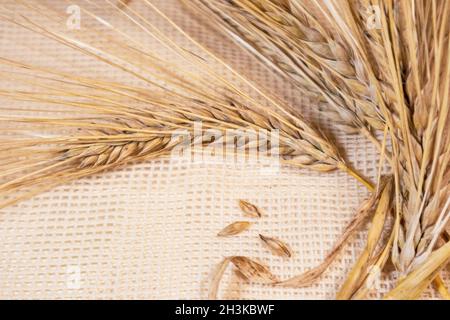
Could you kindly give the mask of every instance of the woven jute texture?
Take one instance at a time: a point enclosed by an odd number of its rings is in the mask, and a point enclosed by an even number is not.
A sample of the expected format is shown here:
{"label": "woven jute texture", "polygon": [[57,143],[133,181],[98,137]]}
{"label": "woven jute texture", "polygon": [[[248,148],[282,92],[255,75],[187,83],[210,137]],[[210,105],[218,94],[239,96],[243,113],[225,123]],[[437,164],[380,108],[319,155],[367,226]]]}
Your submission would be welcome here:
{"label": "woven jute texture", "polygon": [[[82,299],[206,299],[212,271],[224,256],[242,255],[254,258],[267,264],[276,275],[283,279],[296,275],[320,263],[352,217],[357,207],[368,195],[363,186],[345,174],[338,172],[322,174],[283,165],[278,172],[267,172],[257,165],[201,162],[191,163],[166,158],[130,164],[121,168],[72,182],[0,211],[0,299],[39,298]],[[151,1],[195,38],[269,92],[277,95],[302,112],[304,116],[334,134],[353,165],[368,177],[375,179],[378,162],[377,152],[370,142],[359,136],[348,136],[334,130],[331,123],[320,116],[314,103],[304,99],[287,81],[279,78],[227,39],[196,18],[175,0]],[[0,22],[0,55],[45,66],[50,66],[74,73],[133,83],[133,79],[114,69],[9,23]],[[247,283],[229,269],[222,282],[219,297],[225,299],[332,299],[362,248],[365,238],[363,230],[357,234],[317,284],[306,288],[292,289]],[[263,209],[263,218],[256,220],[249,230],[235,237],[219,238],[215,235],[227,224],[243,218],[238,206],[238,198],[247,200]],[[134,0],[129,5],[147,17],[173,39],[187,48],[196,49],[187,39],[156,17],[142,1]],[[294,253],[290,260],[274,256],[260,243],[258,233],[279,238],[289,244]],[[394,276],[383,276],[371,293],[371,298],[380,298],[394,283]],[[163,52],[160,44],[149,39],[141,29],[125,29],[156,51]],[[61,8],[63,1],[42,1]],[[430,289],[423,298],[438,298]],[[96,9],[108,16],[107,5]],[[8,86],[7,79],[1,78],[2,86]],[[2,102],[4,112],[11,104]],[[449,275],[445,272],[444,281],[449,282]],[[227,73],[218,67],[218,72]]]}

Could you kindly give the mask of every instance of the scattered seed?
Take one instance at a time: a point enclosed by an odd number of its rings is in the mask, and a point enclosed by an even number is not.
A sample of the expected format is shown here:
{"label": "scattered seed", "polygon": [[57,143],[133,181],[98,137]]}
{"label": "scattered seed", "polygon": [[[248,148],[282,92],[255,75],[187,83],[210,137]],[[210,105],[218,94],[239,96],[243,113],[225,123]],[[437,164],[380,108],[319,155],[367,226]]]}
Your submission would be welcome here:
{"label": "scattered seed", "polygon": [[292,253],[288,246],[283,242],[280,240],[273,238],[264,236],[260,234],[259,235],[260,239],[262,240],[264,244],[268,246],[271,250],[273,252],[277,255],[282,256],[291,257]]}
{"label": "scattered seed", "polygon": [[216,235],[223,237],[224,236],[229,236],[238,234],[244,231],[250,227],[251,223],[246,221],[237,221],[227,226]]}
{"label": "scattered seed", "polygon": [[242,211],[249,216],[252,217],[258,218],[262,216],[262,215],[259,209],[254,205],[248,202],[243,200],[239,200],[239,205]]}

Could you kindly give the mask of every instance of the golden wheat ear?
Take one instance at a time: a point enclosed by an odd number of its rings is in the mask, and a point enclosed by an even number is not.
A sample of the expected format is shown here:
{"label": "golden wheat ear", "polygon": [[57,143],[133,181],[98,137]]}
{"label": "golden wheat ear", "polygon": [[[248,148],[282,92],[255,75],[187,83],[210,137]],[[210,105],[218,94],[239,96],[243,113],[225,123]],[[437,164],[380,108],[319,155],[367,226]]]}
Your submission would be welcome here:
{"label": "golden wheat ear", "polygon": [[[315,4],[319,8],[311,8],[301,1],[224,1],[197,0],[185,2],[186,4],[216,17],[214,23],[242,45],[271,67],[293,82],[302,93],[309,95],[313,93],[322,99],[322,109],[335,125],[349,133],[361,131],[379,146],[373,135],[373,130],[383,130],[385,121],[377,105],[376,97],[364,66],[357,61],[355,49],[346,40],[326,25],[337,28],[333,19],[326,23],[319,17],[311,12],[324,10],[325,5],[319,2]],[[392,92],[388,82],[383,81],[383,90],[386,94]],[[361,16],[358,21],[361,26],[366,26]],[[377,46],[372,39],[373,46]]]}
{"label": "golden wheat ear", "polygon": [[[203,59],[179,46],[161,32],[147,19],[133,9],[122,10],[110,2],[106,2],[116,15],[132,23],[169,50],[181,57],[185,64],[196,67],[199,72],[193,72],[181,63],[165,59],[127,33],[85,7],[80,8],[97,25],[109,27],[107,31],[88,27],[83,28],[76,33],[64,32],[54,24],[63,21],[61,12],[32,1],[26,4],[28,15],[19,14],[13,18],[2,14],[3,19],[49,38],[62,45],[67,46],[85,55],[92,57],[144,82],[146,87],[135,87],[98,79],[90,79],[53,70],[6,59],[0,59],[2,64],[13,69],[10,78],[22,84],[31,84],[33,77],[39,76],[38,91],[27,91],[1,90],[0,95],[8,99],[25,101],[30,105],[22,111],[33,111],[33,104],[44,104],[53,105],[68,112],[72,111],[81,116],[40,118],[27,116],[16,118],[6,115],[2,120],[25,123],[29,126],[43,124],[60,128],[72,127],[79,130],[67,138],[75,143],[66,145],[60,142],[54,159],[49,159],[50,166],[38,174],[67,166],[72,170],[84,169],[94,165],[97,170],[115,163],[154,155],[144,143],[152,144],[160,140],[166,152],[167,136],[175,130],[183,129],[193,133],[195,122],[202,121],[207,129],[216,129],[222,132],[232,129],[242,129],[278,131],[280,135],[280,156],[283,163],[320,171],[339,169],[345,170],[367,185],[371,186],[350,168],[340,155],[334,142],[283,103],[262,91],[216,57],[212,57],[251,87],[261,99],[257,100],[217,73]],[[49,24],[34,21],[34,16],[40,14],[49,18]],[[48,140],[35,139],[33,147],[48,145]],[[97,35],[91,42],[83,40],[84,33]],[[4,188],[19,187],[18,182],[13,179],[14,183],[6,182]],[[81,136],[91,136],[83,142],[81,148],[76,140]],[[157,8],[148,1],[144,1],[145,5],[160,14]],[[116,143],[108,140],[121,135],[121,141]],[[111,46],[97,45],[96,41],[111,44]],[[111,161],[120,153],[119,161]],[[27,185],[37,180],[27,179]],[[204,49],[204,55],[212,55]],[[28,71],[25,75],[17,72]],[[78,176],[70,172],[70,177]],[[164,16],[168,23],[174,24]],[[90,167],[88,173],[93,172]]]}

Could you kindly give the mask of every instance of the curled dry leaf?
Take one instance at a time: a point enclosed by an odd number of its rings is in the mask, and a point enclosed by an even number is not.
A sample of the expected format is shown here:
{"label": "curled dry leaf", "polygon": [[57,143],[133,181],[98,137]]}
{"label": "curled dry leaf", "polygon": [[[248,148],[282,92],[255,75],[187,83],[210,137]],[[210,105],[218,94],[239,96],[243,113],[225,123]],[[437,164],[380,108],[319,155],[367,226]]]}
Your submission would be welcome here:
{"label": "curled dry leaf", "polygon": [[377,203],[379,197],[378,193],[373,193],[371,197],[366,200],[360,207],[352,220],[346,228],[326,257],[323,262],[315,267],[300,274],[278,283],[278,285],[297,288],[309,286],[316,282],[328,268],[345,246],[351,237],[362,224],[367,217],[372,214],[374,205]]}
{"label": "curled dry leaf", "polygon": [[216,268],[213,276],[208,296],[209,300],[217,299],[220,283],[230,262],[234,264],[237,269],[237,273],[244,278],[249,281],[253,281],[263,283],[275,283],[279,281],[271,272],[268,267],[265,266],[244,256],[231,256],[223,259],[220,263]]}
{"label": "curled dry leaf", "polygon": [[242,211],[249,216],[257,218],[260,218],[262,215],[260,210],[254,205],[248,202],[243,200],[239,200],[239,205]]}
{"label": "curled dry leaf", "polygon": [[253,281],[263,283],[272,283],[279,282],[275,275],[272,274],[268,267],[260,263],[243,256],[233,256],[230,260],[244,277],[250,281]]}
{"label": "curled dry leaf", "polygon": [[227,226],[216,235],[223,237],[224,236],[229,236],[238,234],[242,232],[250,227],[251,223],[246,221],[237,221]]}
{"label": "curled dry leaf", "polygon": [[262,240],[264,244],[268,246],[271,251],[280,256],[291,257],[292,253],[289,247],[285,243],[280,240],[273,238],[264,236],[260,234],[259,235],[260,239]]}

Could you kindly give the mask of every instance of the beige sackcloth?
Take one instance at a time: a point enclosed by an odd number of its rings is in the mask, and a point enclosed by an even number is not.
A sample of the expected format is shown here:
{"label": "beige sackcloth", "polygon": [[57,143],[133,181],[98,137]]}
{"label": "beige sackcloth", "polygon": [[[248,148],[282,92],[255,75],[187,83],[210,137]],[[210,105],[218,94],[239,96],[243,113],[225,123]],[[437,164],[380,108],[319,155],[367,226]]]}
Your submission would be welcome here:
{"label": "beige sackcloth", "polygon": [[[165,158],[130,165],[72,182],[0,211],[0,299],[206,299],[213,270],[224,257],[234,255],[248,256],[265,263],[281,280],[299,274],[320,263],[351,219],[357,207],[369,195],[363,186],[343,172],[321,173],[284,166],[275,174],[269,174],[256,165],[238,165],[218,163],[185,163]],[[319,124],[327,131],[333,133],[351,163],[364,175],[375,181],[379,161],[377,151],[370,142],[358,135],[347,135],[334,129],[331,122],[319,114],[317,106],[305,99],[293,86],[270,71],[224,36],[197,19],[176,0],[151,1],[196,39],[219,55],[237,70],[268,91],[277,95],[302,112],[306,118]],[[122,73],[44,38],[2,21],[0,25],[0,56],[47,66],[57,67],[70,72],[122,81],[126,78]],[[365,233],[362,229],[317,283],[307,288],[285,288],[248,283],[228,268],[220,288],[219,299],[333,299],[365,242]],[[247,200],[263,209],[263,218],[256,219],[249,230],[233,237],[217,238],[216,233],[231,222],[245,219],[238,206],[238,198]],[[154,15],[141,0],[133,0],[129,6],[142,13],[184,47],[194,48],[193,44]],[[287,260],[273,255],[261,244],[258,233],[278,238],[289,244],[295,254]],[[394,275],[383,275],[382,279],[376,282],[370,298],[379,298],[395,284]],[[142,30],[135,28],[130,32],[158,52],[161,46],[147,37]],[[422,298],[439,298],[434,290],[428,290]],[[59,7],[64,1],[41,1]],[[449,285],[449,272],[444,272],[443,279]],[[103,4],[106,17],[109,9]],[[216,68],[225,75],[225,69]]]}

